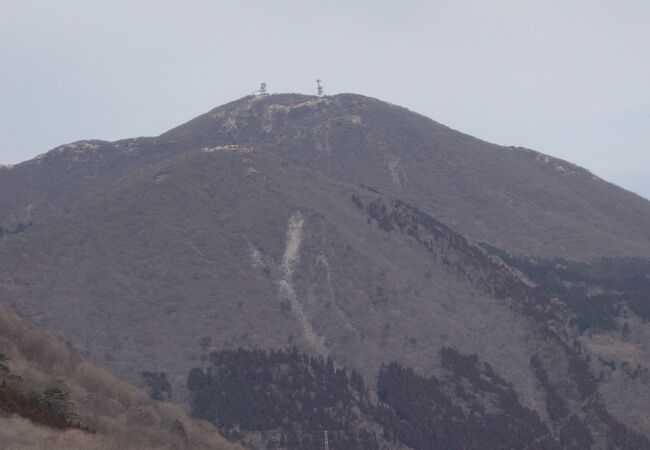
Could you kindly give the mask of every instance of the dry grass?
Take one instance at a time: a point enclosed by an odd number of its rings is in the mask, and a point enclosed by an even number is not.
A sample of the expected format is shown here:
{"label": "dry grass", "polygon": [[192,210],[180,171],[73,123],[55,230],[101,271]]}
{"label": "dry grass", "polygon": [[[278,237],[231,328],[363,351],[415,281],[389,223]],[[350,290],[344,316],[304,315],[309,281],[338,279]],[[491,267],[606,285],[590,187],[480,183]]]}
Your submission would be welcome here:
{"label": "dry grass", "polygon": [[226,441],[208,424],[188,418],[180,408],[174,405],[155,401],[141,391],[116,379],[107,372],[84,361],[60,343],[30,328],[12,312],[2,308],[0,312],[0,349],[9,359],[9,365],[13,374],[22,376],[24,389],[39,391],[52,386],[63,387],[70,391],[75,410],[83,424],[96,431],[94,435],[77,430],[62,431],[36,425],[28,420],[15,416],[0,418],[0,446],[3,450],[14,449],[127,449],[235,449],[240,447]]}

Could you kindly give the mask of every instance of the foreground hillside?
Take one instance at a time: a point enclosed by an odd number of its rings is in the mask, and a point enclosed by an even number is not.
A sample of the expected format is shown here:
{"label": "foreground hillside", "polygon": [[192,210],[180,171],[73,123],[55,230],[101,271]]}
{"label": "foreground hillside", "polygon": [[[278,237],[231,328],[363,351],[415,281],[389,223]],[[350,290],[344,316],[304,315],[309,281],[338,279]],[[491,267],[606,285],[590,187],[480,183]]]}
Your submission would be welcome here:
{"label": "foreground hillside", "polygon": [[84,141],[62,146],[35,159],[0,171],[0,300],[33,323],[69,342],[88,359],[159,398],[178,403],[198,417],[211,421],[232,440],[286,443],[330,431],[344,448],[492,448],[499,443],[515,448],[647,448],[650,434],[649,351],[650,203],[568,163],[529,150],[499,147],[449,129],[405,109],[361,96],[347,95],[320,98],[298,95],[247,97],[216,109],[158,137],[109,142]]}
{"label": "foreground hillside", "polygon": [[1,307],[0,312],[0,349],[3,357],[0,366],[0,449],[82,449],[235,449],[239,447],[220,438],[212,427],[189,418],[177,406],[152,400],[146,394],[115,378],[105,371],[85,362],[62,345],[43,334],[30,328],[14,314]]}

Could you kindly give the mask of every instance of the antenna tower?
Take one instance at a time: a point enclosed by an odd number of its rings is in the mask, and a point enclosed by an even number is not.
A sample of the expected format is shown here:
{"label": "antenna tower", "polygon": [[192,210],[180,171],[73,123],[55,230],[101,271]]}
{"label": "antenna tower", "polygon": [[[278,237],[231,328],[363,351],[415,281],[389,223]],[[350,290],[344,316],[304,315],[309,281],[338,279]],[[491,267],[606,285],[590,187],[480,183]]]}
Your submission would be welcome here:
{"label": "antenna tower", "polygon": [[322,85],[321,84],[321,80],[319,79],[316,80],[317,84],[317,96],[319,97],[323,97],[324,95],[324,89]]}

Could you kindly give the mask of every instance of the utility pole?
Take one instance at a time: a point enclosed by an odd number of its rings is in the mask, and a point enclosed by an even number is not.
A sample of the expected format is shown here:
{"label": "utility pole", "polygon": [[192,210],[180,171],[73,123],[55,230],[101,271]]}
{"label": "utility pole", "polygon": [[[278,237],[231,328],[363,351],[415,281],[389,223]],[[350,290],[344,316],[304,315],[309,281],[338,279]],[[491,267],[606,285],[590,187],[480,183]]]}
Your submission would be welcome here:
{"label": "utility pole", "polygon": [[326,450],[330,450],[329,447],[328,436],[328,432],[326,431],[324,431],[324,449]]}

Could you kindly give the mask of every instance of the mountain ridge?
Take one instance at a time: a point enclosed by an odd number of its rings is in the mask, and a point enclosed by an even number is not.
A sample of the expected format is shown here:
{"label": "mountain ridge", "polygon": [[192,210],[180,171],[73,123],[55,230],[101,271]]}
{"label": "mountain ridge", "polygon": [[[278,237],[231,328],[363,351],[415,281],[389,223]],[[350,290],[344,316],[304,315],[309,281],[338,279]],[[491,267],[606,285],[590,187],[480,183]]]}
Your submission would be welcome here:
{"label": "mountain ridge", "polygon": [[[440,348],[453,348],[461,368],[475,355],[496,374],[494,379],[509,383],[522,407],[534,412],[555,439],[592,439],[602,446],[650,432],[650,425],[641,420],[645,396],[630,400],[628,409],[622,411],[614,387],[626,382],[641,393],[646,383],[640,374],[650,360],[641,343],[649,327],[636,312],[643,298],[608,297],[607,321],[594,320],[590,300],[573,301],[574,291],[543,283],[568,280],[563,272],[526,273],[530,267],[548,270],[546,260],[587,265],[604,258],[650,257],[650,204],[571,165],[533,151],[496,146],[455,131],[405,109],[359,95],[320,97],[286,94],[238,99],[156,137],[116,141],[82,141],[62,146],[37,159],[0,172],[0,226],[20,232],[0,236],[0,300],[37,325],[72,343],[86,357],[138,386],[147,387],[141,373],[163,374],[169,382],[169,399],[192,408],[187,375],[194,369],[205,370],[213,353],[244,348],[271,352],[294,346],[306,354],[331,357],[337,365],[357,371],[373,387],[380,377],[383,365],[395,362],[418,377],[417,385],[432,390],[447,371]],[[580,272],[580,293],[606,289]],[[625,343],[635,350],[610,362],[609,348]],[[606,371],[611,366],[642,369]],[[526,256],[538,265],[517,260]]]}
{"label": "mountain ridge", "polygon": [[[503,147],[473,138],[406,109],[356,94],[343,94],[331,97],[317,97],[295,94],[276,94],[262,97],[248,96],[216,108],[156,137],[117,141],[113,143],[89,141],[62,146],[44,155],[69,152],[68,159],[77,164],[84,153],[92,151],[108,159],[116,159],[115,153],[124,155],[118,162],[105,161],[104,168],[112,163],[114,171],[123,164],[148,164],[182,151],[215,145],[246,144],[277,154],[289,162],[321,171],[341,181],[373,186],[396,198],[404,198],[434,214],[477,241],[485,241],[514,253],[537,254],[541,256],[569,256],[589,259],[620,254],[650,256],[650,233],[645,225],[650,219],[650,202],[642,197],[619,188],[570,163],[531,150],[518,147]],[[345,139],[341,148],[354,145],[347,153],[332,155],[328,140]],[[370,121],[375,134],[365,135],[363,120]],[[413,174],[425,162],[434,172]],[[280,123],[286,135],[273,133],[274,121]],[[530,235],[543,236],[556,229],[545,241],[531,240]],[[364,142],[378,142],[376,150],[364,149]],[[523,235],[519,230],[536,228],[536,232]],[[389,124],[404,122],[408,118],[401,130]],[[396,129],[380,133],[375,131],[389,126]],[[313,148],[309,153],[299,148]],[[390,136],[407,136],[397,140]],[[523,188],[526,195],[516,194]]]}

